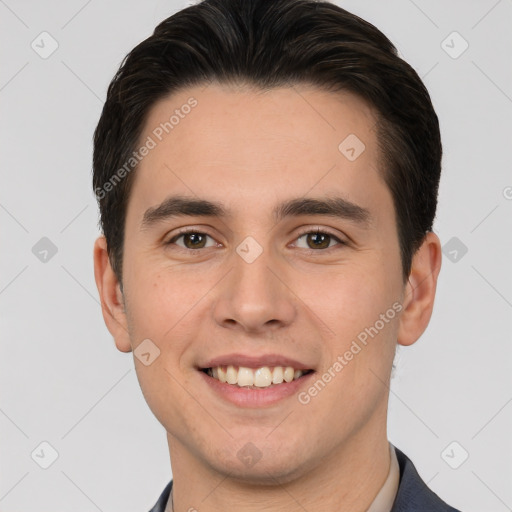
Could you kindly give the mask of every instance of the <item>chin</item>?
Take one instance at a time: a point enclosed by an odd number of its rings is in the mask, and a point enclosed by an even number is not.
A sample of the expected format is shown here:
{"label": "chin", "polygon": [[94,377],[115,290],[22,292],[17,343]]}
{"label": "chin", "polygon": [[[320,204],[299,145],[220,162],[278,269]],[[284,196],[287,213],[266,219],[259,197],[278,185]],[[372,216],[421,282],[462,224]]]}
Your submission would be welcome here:
{"label": "chin", "polygon": [[306,460],[297,460],[297,454],[305,455],[303,450],[288,450],[290,454],[286,453],[280,446],[268,445],[261,451],[251,442],[247,442],[238,450],[226,452],[224,457],[217,458],[213,461],[209,461],[209,465],[217,472],[225,475],[236,482],[250,485],[273,486],[287,483],[296,479],[306,473],[312,464],[308,464]]}

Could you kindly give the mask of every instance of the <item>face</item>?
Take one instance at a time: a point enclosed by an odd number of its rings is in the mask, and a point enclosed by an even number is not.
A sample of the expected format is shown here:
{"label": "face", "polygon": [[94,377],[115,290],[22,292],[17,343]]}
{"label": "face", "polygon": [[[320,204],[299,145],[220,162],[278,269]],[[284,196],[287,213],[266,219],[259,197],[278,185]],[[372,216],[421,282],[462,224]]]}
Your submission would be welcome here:
{"label": "face", "polygon": [[247,480],[297,477],[337,459],[349,446],[385,432],[388,380],[408,294],[404,287],[393,202],[379,167],[374,114],[363,101],[348,93],[334,94],[307,87],[281,88],[266,92],[211,84],[207,87],[188,88],[156,104],[148,117],[140,144],[150,147],[136,171],[126,216],[123,273],[123,293],[113,332],[119,350],[132,351],[140,385],[151,410],[167,430],[171,450],[209,470]]}

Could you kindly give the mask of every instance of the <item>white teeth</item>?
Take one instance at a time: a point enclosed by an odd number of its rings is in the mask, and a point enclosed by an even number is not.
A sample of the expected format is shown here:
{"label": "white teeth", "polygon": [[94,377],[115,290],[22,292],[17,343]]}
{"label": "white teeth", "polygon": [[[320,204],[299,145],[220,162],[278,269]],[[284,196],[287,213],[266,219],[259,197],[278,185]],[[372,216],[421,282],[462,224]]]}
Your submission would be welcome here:
{"label": "white teeth", "polygon": [[254,385],[254,372],[249,368],[244,367],[240,367],[238,373],[238,379],[237,384],[240,386],[250,386]]}
{"label": "white teeth", "polygon": [[227,380],[226,375],[226,371],[221,367],[217,367],[218,373],[218,379],[221,382],[225,383]]}
{"label": "white teeth", "polygon": [[281,367],[275,367],[273,373],[272,383],[274,384],[278,384],[282,383],[284,379],[283,374],[283,368]]}
{"label": "white teeth", "polygon": [[235,384],[237,383],[238,373],[234,366],[230,365],[227,367],[226,376],[226,382],[230,384]]}
{"label": "white teeth", "polygon": [[241,387],[252,387],[263,388],[280,384],[284,382],[288,383],[298,379],[305,373],[301,370],[296,370],[292,367],[287,367],[277,366],[273,368],[267,367],[262,367],[255,369],[244,367],[237,367],[230,365],[226,367],[222,366],[215,367],[208,370],[208,375],[223,383],[227,383]]}
{"label": "white teeth", "polygon": [[254,374],[254,385],[258,387],[269,387],[272,383],[272,373],[268,367],[264,367],[256,370]]}
{"label": "white teeth", "polygon": [[291,367],[286,367],[285,371],[284,372],[284,379],[286,382],[290,382],[293,380],[294,376],[294,369]]}

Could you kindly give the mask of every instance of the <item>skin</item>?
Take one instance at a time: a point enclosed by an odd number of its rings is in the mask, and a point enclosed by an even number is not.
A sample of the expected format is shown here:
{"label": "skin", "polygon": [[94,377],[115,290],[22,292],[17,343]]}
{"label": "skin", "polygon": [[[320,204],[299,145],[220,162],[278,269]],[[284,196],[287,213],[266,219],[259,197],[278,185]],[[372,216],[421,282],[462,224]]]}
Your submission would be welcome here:
{"label": "skin", "polygon": [[[185,89],[157,103],[150,112],[141,140],[193,95],[199,104],[139,163],[127,209],[123,270],[123,293],[108,261],[105,238],[99,236],[94,249],[95,275],[106,324],[121,352],[131,352],[147,337],[160,349],[160,356],[148,367],[133,357],[139,382],[151,410],[166,429],[173,472],[175,510],[225,511],[366,510],[387,478],[390,462],[386,426],[390,373],[397,343],[409,346],[419,338],[430,320],[441,261],[440,241],[434,233],[429,233],[414,257],[408,281],[403,280],[393,201],[379,167],[374,113],[366,103],[350,93],[333,94],[302,85],[263,92],[252,88],[212,85]],[[254,354],[278,353],[307,363],[321,375],[342,355],[365,327],[371,326],[397,301],[403,309],[305,406],[293,395],[272,406],[253,409],[236,406],[223,400],[206,385],[196,367],[199,361],[234,352]],[[288,217],[276,224],[268,212],[280,201],[303,197],[323,198],[334,195],[342,196],[371,212],[371,222],[365,227],[351,220],[322,216]],[[228,218],[175,217],[142,230],[141,223],[145,211],[160,204],[170,193],[222,202],[232,212]],[[337,147],[349,134],[356,134],[367,148],[353,163]],[[235,250],[247,235],[253,237],[264,250],[250,265]],[[166,245],[183,226],[212,237],[197,250],[186,236]],[[236,453],[250,441],[263,455],[257,463],[248,468],[238,458]],[[304,232],[313,232],[327,230],[347,245],[332,239],[319,249]]]}

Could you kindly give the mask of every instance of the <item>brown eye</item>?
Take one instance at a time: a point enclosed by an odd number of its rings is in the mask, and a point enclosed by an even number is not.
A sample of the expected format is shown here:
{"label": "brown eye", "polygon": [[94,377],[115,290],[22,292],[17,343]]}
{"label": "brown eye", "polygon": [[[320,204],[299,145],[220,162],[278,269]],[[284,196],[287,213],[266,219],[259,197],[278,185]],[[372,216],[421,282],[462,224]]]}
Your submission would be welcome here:
{"label": "brown eye", "polygon": [[[192,250],[197,249],[201,249],[207,247],[206,244],[207,238],[212,238],[205,233],[194,231],[187,231],[179,234],[171,239],[166,245],[170,245],[175,243],[180,247]],[[176,243],[178,239],[183,239],[183,244]],[[209,246],[216,245],[214,243]]]}
{"label": "brown eye", "polygon": [[306,232],[298,237],[297,240],[305,238],[306,246],[301,248],[316,250],[321,249],[327,249],[333,246],[332,245],[331,242],[335,241],[336,243],[333,245],[344,244],[340,239],[330,233],[324,232],[318,230],[316,231]]}
{"label": "brown eye", "polygon": [[204,244],[206,240],[206,235],[199,233],[189,233],[182,236],[186,247],[191,249],[204,247]]}
{"label": "brown eye", "polygon": [[321,249],[329,247],[331,239],[330,235],[322,233],[314,233],[306,235],[306,239],[308,244],[312,248],[319,248]]}

